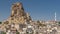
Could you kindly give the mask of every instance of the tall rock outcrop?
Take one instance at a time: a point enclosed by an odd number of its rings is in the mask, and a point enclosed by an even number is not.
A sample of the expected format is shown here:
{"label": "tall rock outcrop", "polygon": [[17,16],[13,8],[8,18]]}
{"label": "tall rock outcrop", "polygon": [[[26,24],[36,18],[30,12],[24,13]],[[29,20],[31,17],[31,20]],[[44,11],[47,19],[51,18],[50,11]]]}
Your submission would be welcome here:
{"label": "tall rock outcrop", "polygon": [[24,21],[30,21],[31,19],[30,15],[27,13],[25,13],[22,3],[17,2],[17,3],[12,4],[11,13],[10,17],[6,20],[10,23],[21,23],[22,24],[26,22]]}

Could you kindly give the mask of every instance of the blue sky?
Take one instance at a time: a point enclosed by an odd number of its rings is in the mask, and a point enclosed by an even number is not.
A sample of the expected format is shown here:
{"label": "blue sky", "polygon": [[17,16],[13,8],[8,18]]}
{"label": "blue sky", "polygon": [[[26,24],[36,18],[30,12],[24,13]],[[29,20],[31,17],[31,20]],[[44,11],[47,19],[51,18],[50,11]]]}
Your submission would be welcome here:
{"label": "blue sky", "polygon": [[10,15],[11,13],[11,5],[16,2],[22,2],[23,6],[25,10],[25,12],[26,12],[30,13],[30,17],[31,16],[33,20],[54,20],[54,14],[56,11],[57,15],[57,20],[60,20],[60,0],[0,0],[0,21],[6,20]]}

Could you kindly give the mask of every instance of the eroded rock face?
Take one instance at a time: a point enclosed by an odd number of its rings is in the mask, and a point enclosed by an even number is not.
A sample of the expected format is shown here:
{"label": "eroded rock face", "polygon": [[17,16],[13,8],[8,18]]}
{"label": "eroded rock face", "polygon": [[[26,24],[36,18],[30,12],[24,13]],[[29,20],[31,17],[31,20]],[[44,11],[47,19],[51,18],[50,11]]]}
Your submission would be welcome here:
{"label": "eroded rock face", "polygon": [[20,2],[12,4],[12,9],[10,17],[6,20],[10,22],[8,23],[22,23],[22,24],[26,22],[24,21],[30,21],[31,19],[30,15],[27,13],[25,13],[22,3],[18,3]]}
{"label": "eroded rock face", "polygon": [[3,28],[7,29],[4,31],[12,30],[10,29],[17,31],[15,30],[19,30],[22,31],[24,27],[25,29],[26,27],[26,23],[28,23],[26,22],[31,23],[32,20],[31,19],[30,15],[24,11],[24,9],[22,3],[18,3],[20,2],[12,4],[11,10],[11,14],[8,18],[7,20],[3,21],[3,25],[2,23],[3,27],[1,27],[3,31]]}
{"label": "eroded rock face", "polygon": [[12,5],[12,15],[10,16],[21,16],[25,15],[24,9],[23,8],[22,3],[16,3]]}

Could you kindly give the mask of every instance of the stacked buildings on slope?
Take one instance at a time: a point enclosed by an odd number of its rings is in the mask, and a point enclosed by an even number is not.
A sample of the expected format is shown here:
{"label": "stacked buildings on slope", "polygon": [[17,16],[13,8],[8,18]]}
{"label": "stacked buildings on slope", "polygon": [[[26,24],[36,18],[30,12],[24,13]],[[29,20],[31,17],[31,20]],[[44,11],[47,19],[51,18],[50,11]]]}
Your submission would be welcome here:
{"label": "stacked buildings on slope", "polygon": [[5,34],[60,34],[60,28],[57,23],[56,21],[33,21],[29,14],[25,12],[23,7],[22,3],[17,2],[17,3],[12,4],[12,8],[10,9],[12,9],[11,14],[7,20],[6,18],[5,22],[4,20],[2,24],[0,24],[0,34],[2,34],[3,31]]}

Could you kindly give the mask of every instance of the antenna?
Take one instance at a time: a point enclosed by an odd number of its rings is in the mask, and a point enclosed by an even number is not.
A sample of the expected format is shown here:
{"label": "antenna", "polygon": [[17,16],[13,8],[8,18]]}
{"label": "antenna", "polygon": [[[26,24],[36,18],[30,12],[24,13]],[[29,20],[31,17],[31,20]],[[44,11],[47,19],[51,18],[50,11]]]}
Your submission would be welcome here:
{"label": "antenna", "polygon": [[56,11],[55,13],[55,22],[56,20]]}

